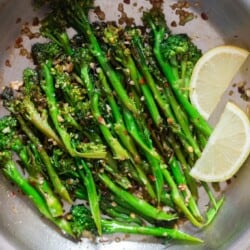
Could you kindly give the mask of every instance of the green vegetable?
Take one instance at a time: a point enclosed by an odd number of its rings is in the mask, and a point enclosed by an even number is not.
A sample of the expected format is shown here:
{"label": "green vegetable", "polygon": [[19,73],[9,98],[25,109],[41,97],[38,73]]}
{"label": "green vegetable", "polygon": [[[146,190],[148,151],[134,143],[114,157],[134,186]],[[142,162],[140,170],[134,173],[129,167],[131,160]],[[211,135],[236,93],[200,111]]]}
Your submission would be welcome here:
{"label": "green vegetable", "polygon": [[[118,222],[120,221],[102,219],[101,222],[103,229],[104,233],[108,234],[117,233],[124,233],[148,235],[167,238],[168,239],[173,239],[180,240],[192,243],[202,243],[203,241],[195,237],[189,235],[180,231],[173,229],[168,229],[160,227],[142,226],[135,225],[124,223]],[[83,205],[74,205],[71,210],[71,217],[72,215],[71,223],[72,229],[79,238],[84,230],[88,231],[96,235],[96,229],[92,219],[91,219],[89,210]]]}
{"label": "green vegetable", "polygon": [[[23,70],[23,85],[17,91],[9,87],[5,87],[1,95],[4,106],[11,113],[7,116],[0,118],[0,158],[1,168],[6,177],[17,185],[31,200],[40,213],[69,235],[78,240],[83,236],[86,230],[94,235],[117,233],[140,234],[185,241],[189,243],[203,243],[200,239],[182,232],[175,228],[179,220],[185,219],[198,228],[206,227],[215,217],[223,202],[223,197],[219,202],[206,182],[199,183],[189,175],[189,170],[200,155],[212,130],[190,103],[188,99],[189,82],[193,68],[201,54],[187,34],[172,34],[168,28],[163,13],[154,7],[142,15],[145,26],[120,27],[113,22],[90,23],[88,17],[90,9],[94,8],[94,1],[88,0],[60,1],[36,0],[41,4],[46,5],[49,12],[41,22],[40,33],[50,41],[33,44],[31,51],[34,67]],[[202,215],[200,211],[198,192],[199,187],[206,191],[210,207]],[[69,203],[70,209],[65,212],[63,200]],[[69,35],[68,29],[74,30],[73,36]],[[17,159],[12,158],[12,153],[17,154]],[[23,168],[20,172],[17,163]]]}

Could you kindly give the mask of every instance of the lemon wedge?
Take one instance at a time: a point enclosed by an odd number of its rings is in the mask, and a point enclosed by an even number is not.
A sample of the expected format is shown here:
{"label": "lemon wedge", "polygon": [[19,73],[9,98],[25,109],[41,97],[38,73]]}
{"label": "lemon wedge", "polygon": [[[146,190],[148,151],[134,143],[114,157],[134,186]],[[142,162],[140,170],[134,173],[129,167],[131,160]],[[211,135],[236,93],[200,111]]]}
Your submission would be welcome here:
{"label": "lemon wedge", "polygon": [[239,169],[247,158],[250,152],[250,123],[246,114],[237,106],[231,102],[228,102],[218,122],[209,138],[200,158],[196,162],[194,166],[190,171],[190,175],[197,179],[208,182],[215,182],[224,181],[231,178]]}
{"label": "lemon wedge", "polygon": [[190,99],[192,103],[197,109],[203,117],[207,120],[219,102],[221,97],[238,71],[249,55],[249,51],[235,46],[231,46],[223,45],[214,48],[205,53],[198,61],[195,66],[191,76],[190,85]]}

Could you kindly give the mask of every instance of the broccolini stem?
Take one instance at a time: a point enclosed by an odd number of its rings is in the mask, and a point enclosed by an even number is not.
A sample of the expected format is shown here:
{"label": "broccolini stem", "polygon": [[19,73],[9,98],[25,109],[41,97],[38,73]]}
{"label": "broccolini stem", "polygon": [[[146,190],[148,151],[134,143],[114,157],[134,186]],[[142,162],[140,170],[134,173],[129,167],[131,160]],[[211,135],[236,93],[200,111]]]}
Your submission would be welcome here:
{"label": "broccolini stem", "polygon": [[119,97],[124,106],[128,108],[133,113],[137,114],[139,113],[136,107],[132,101],[127,94],[126,91],[123,86],[122,83],[116,73],[110,65],[105,54],[101,48],[95,36],[91,26],[87,17],[81,7],[76,4],[76,5],[71,7],[73,7],[73,12],[75,16],[71,16],[73,23],[74,25],[75,23],[75,28],[79,30],[79,32],[83,33],[89,41],[91,48],[92,53],[96,58],[105,73],[111,84],[114,89]]}
{"label": "broccolini stem", "polygon": [[170,128],[172,132],[179,136],[182,143],[187,152],[193,153],[191,152],[193,151],[192,147],[188,141],[180,126],[177,122],[172,110],[169,104],[163,99],[159,90],[150,72],[146,63],[146,59],[144,54],[143,51],[143,45],[135,31],[132,38],[133,40],[133,49],[135,52],[134,58],[137,60],[139,69],[140,69],[144,78],[145,84],[149,84],[148,85],[151,90],[155,100],[164,114],[166,118]]}
{"label": "broccolini stem", "polygon": [[153,51],[157,61],[163,73],[166,77],[178,101],[182,106],[183,108],[190,118],[190,121],[193,123],[195,127],[207,136],[210,136],[212,132],[212,128],[210,126],[200,114],[196,109],[181,92],[178,88],[177,84],[176,83],[178,80],[174,74],[173,73],[170,65],[163,60],[160,49],[160,45],[163,38],[162,34],[161,34],[154,30],[154,46]]}
{"label": "broccolini stem", "polygon": [[194,138],[190,130],[190,126],[186,113],[184,113],[181,107],[174,96],[171,89],[167,86],[164,90],[166,91],[164,91],[172,109],[175,116],[182,129],[184,134],[185,134],[187,140],[193,149],[197,157],[199,157],[201,156],[201,152],[198,144]]}
{"label": "broccolini stem", "polygon": [[30,99],[29,97],[25,96],[23,101],[21,104],[27,113],[25,115],[26,118],[40,131],[46,136],[49,138],[53,139],[53,141],[57,143],[60,147],[64,148],[64,146],[61,140],[60,139],[48,123],[46,119],[42,118],[38,111],[36,109],[33,103]]}
{"label": "broccolini stem", "polygon": [[124,119],[129,133],[135,141],[141,148],[144,152],[145,156],[148,160],[151,166],[153,175],[154,176],[157,201],[160,202],[162,189],[163,189],[163,178],[160,165],[160,157],[153,147],[151,147],[145,143],[145,142],[142,137],[138,127],[131,112],[124,110],[123,115],[124,113]]}
{"label": "broccolini stem", "polygon": [[86,188],[88,194],[88,198],[90,209],[93,219],[95,222],[97,229],[99,235],[102,235],[101,217],[101,213],[99,205],[99,199],[94,179],[91,171],[88,166],[83,160],[84,159],[76,159],[76,162],[78,169],[79,174]]}
{"label": "broccolini stem", "polygon": [[30,183],[37,189],[44,199],[45,200],[49,210],[52,217],[58,217],[63,215],[63,210],[62,206],[60,202],[51,189],[51,188],[48,182],[41,176],[36,176],[35,178],[31,176],[29,176],[28,181],[29,179],[29,183]]}
{"label": "broccolini stem", "polygon": [[139,162],[141,161],[140,156],[133,141],[130,136],[129,136],[122,117],[119,107],[116,102],[111,89],[104,74],[103,70],[100,67],[98,70],[97,68],[97,72],[100,82],[101,80],[102,87],[107,97],[115,122],[114,128],[124,146],[129,152],[132,155],[135,162]]}
{"label": "broccolini stem", "polygon": [[[126,58],[120,61],[122,65],[128,69],[129,69],[131,80],[132,78],[133,83],[137,89],[141,89],[142,93],[145,98],[145,102],[151,116],[154,122],[157,126],[160,126],[163,122],[161,117],[154,99],[150,89],[148,85],[146,83],[144,79],[139,72],[133,59],[130,55],[126,55],[122,56]],[[120,54],[124,53],[121,50]]]}
{"label": "broccolini stem", "polygon": [[157,227],[141,226],[125,224],[120,222],[114,221],[102,220],[102,223],[103,231],[108,234],[113,233],[118,233],[116,232],[125,233],[136,234],[149,235],[158,237],[162,237],[170,239],[181,240],[186,241],[192,243],[203,243],[203,240],[200,239],[180,231],[175,229],[170,229],[161,227]]}
{"label": "broccolini stem", "polygon": [[116,219],[115,220],[127,223],[134,223],[138,225],[143,225],[143,222],[141,218],[140,218],[130,211],[129,210],[122,207],[118,204],[114,202],[113,203],[109,200],[106,200],[105,197],[101,200],[101,206],[105,213],[112,218]]}
{"label": "broccolini stem", "polygon": [[99,99],[99,94],[97,93],[93,93],[93,95],[91,99],[91,105],[92,113],[98,123],[100,129],[107,143],[111,149],[113,153],[115,158],[121,160],[129,159],[129,156],[127,152],[117,139],[111,133],[108,127],[107,128],[107,124],[101,114],[99,108],[99,103],[98,105]]}
{"label": "broccolini stem", "polygon": [[40,154],[40,156],[45,166],[49,176],[54,188],[59,195],[64,199],[70,203],[72,203],[72,201],[68,192],[64,185],[62,183],[55,170],[54,169],[50,159],[47,153],[39,140],[34,134],[20,115],[16,115],[16,117],[23,131],[31,141],[36,147],[37,150]]}
{"label": "broccolini stem", "polygon": [[183,195],[184,199],[184,201],[187,205],[190,211],[197,220],[202,222],[203,220],[198,207],[195,200],[190,191],[186,181],[185,176],[182,172],[178,161],[177,161],[175,157],[172,157],[169,161],[169,165],[174,179],[175,179],[176,184],[180,190]]}
{"label": "broccolini stem", "polygon": [[28,182],[19,172],[15,163],[11,160],[9,160],[4,164],[3,171],[6,177],[15,183],[31,200],[38,209],[46,218],[50,219],[51,215],[48,209],[47,205],[44,200],[38,192],[38,191],[33,188]]}
{"label": "broccolini stem", "polygon": [[99,177],[102,182],[117,196],[125,201],[137,211],[144,215],[157,220],[163,220],[168,221],[176,219],[178,217],[174,214],[170,214],[163,211],[152,206],[144,200],[140,199],[126,191],[119,187],[115,185],[112,181],[107,175],[103,174],[98,174]]}
{"label": "broccolini stem", "polygon": [[45,79],[45,82],[43,86],[43,89],[47,98],[47,100],[49,108],[49,112],[54,125],[63,142],[65,147],[69,153],[72,157],[91,158],[105,158],[106,154],[105,150],[103,149],[103,145],[95,145],[95,149],[88,149],[87,152],[79,152],[74,149],[71,143],[71,137],[69,133],[61,126],[59,121],[58,119],[60,116],[60,112],[58,108],[56,99],[54,86],[53,79],[52,74],[51,76],[49,65],[45,64],[42,64],[42,67]]}
{"label": "broccolini stem", "polygon": [[101,79],[102,86],[105,92],[108,96],[107,98],[112,111],[115,122],[114,128],[119,138],[123,144],[124,146],[132,156],[134,158],[130,160],[133,162],[133,166],[135,167],[141,182],[146,188],[150,196],[154,199],[156,198],[154,191],[150,183],[141,166],[141,158],[135,145],[133,140],[129,134],[126,128],[121,114],[118,106],[115,99],[109,86],[106,78],[101,69],[98,69],[97,71],[100,81]]}
{"label": "broccolini stem", "polygon": [[[190,221],[192,224],[198,227],[202,227],[203,226],[193,215],[189,210],[185,204],[185,203],[179,192],[178,188],[167,168],[163,168],[162,171],[165,178],[171,190],[171,195],[174,202],[179,209],[181,209],[181,210]],[[170,162],[170,164],[173,164],[173,162]]]}
{"label": "broccolini stem", "polygon": [[31,146],[33,150],[33,155],[30,149],[28,147],[24,147],[20,150],[15,150],[15,151],[18,155],[26,169],[29,174],[29,179],[28,177],[29,183],[30,183],[37,189],[42,196],[46,202],[49,210],[53,218],[54,217],[58,217],[63,215],[63,209],[61,203],[51,189],[51,188],[48,182],[44,177],[42,173],[42,169],[41,168],[36,161],[37,157],[40,157],[38,152],[33,144],[31,144]]}
{"label": "broccolini stem", "polygon": [[198,198],[198,187],[196,182],[195,179],[192,178],[189,173],[190,169],[190,168],[181,150],[181,146],[175,138],[173,134],[169,133],[168,137],[167,139],[174,152],[176,157],[181,164],[184,176],[185,176],[187,184],[195,200],[196,199]]}
{"label": "broccolini stem", "polygon": [[217,214],[220,208],[224,202],[224,198],[223,196],[220,200],[216,201],[216,197],[215,199],[213,192],[212,193],[211,189],[208,184],[202,181],[201,183],[207,194],[212,205],[210,209],[208,209],[207,214],[207,220],[206,225],[208,225],[214,218]]}
{"label": "broccolini stem", "polygon": [[5,164],[3,171],[6,177],[15,183],[22,191],[22,192],[26,194],[40,212],[41,214],[54,223],[63,231],[70,235],[70,236],[74,237],[70,225],[65,219],[61,218],[53,218],[51,214],[45,201],[36,189],[31,186],[28,182],[19,172],[15,164],[12,160],[8,160]]}

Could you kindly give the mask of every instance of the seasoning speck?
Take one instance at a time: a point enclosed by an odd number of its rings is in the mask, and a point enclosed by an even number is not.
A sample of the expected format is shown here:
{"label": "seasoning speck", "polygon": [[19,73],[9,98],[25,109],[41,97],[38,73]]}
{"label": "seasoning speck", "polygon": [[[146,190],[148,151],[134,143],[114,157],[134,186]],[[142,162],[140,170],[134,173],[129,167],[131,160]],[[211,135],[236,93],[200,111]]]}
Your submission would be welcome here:
{"label": "seasoning speck", "polygon": [[176,21],[172,21],[171,23],[171,27],[177,27],[177,25]]}
{"label": "seasoning speck", "polygon": [[22,19],[19,17],[16,19],[16,24],[20,23]]}
{"label": "seasoning speck", "polygon": [[5,62],[5,66],[7,67],[11,67],[12,66],[9,59],[8,58]]}
{"label": "seasoning speck", "polygon": [[101,10],[100,6],[96,6],[98,7],[95,7],[94,12],[97,16],[99,19],[100,20],[105,20],[105,13]]}
{"label": "seasoning speck", "polygon": [[32,23],[33,26],[38,26],[39,25],[39,21],[38,17],[34,17]]}
{"label": "seasoning speck", "polygon": [[204,12],[201,13],[201,18],[204,20],[208,20],[208,15]]}

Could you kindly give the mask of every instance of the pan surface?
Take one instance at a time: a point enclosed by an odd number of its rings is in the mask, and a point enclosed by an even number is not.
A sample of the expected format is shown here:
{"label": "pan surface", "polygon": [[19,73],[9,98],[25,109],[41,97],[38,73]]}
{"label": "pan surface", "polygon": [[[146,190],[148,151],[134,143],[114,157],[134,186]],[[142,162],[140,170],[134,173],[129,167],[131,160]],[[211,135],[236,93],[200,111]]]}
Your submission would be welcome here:
{"label": "pan surface", "polygon": [[[249,194],[250,172],[250,159],[248,159],[233,181],[225,190],[225,203],[214,222],[204,230],[198,231],[188,224],[183,226],[184,230],[204,239],[205,244],[197,246],[179,245],[174,242],[161,242],[155,238],[118,235],[103,238],[94,243],[86,239],[79,243],[72,242],[56,231],[54,227],[40,216],[27,199],[4,179],[1,174],[0,179],[0,250],[7,250],[56,250],[61,249],[68,250],[87,249],[91,250],[120,249],[128,250],[139,249],[147,250],[152,249],[158,250],[167,248],[174,249],[250,249],[250,198]],[[221,44],[235,44],[250,50],[250,34],[249,30],[250,18],[250,0],[235,1],[231,0],[209,0],[191,1],[195,3],[190,11],[195,14],[195,19],[183,26],[178,26],[171,29],[175,32],[184,32],[189,34],[203,51]],[[30,60],[19,55],[20,49],[13,47],[20,36],[20,28],[27,23],[32,24],[32,20],[41,14],[33,11],[30,0],[0,0],[0,87],[11,81],[21,79],[23,69],[31,64]],[[129,17],[134,17],[137,23],[140,19],[141,10],[150,6],[149,1],[143,0],[131,0],[129,4],[123,3],[125,11]],[[106,19],[118,19],[120,14],[118,10],[118,4],[124,2],[119,0],[108,0],[104,1],[98,0],[96,2],[106,14]],[[175,1],[169,0],[164,3],[164,8],[168,22],[176,21],[178,25],[178,18],[170,6]],[[30,46],[36,39],[31,40],[23,37],[24,47],[28,50]],[[6,112],[0,107],[1,116]],[[235,101],[240,101],[236,94]]]}

